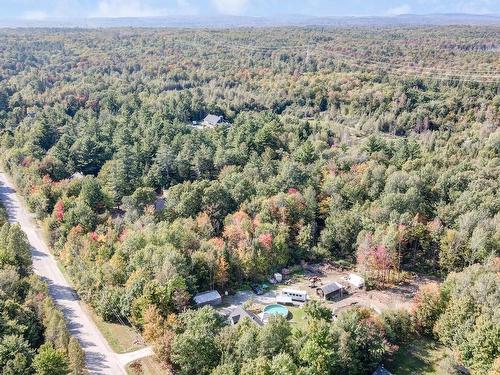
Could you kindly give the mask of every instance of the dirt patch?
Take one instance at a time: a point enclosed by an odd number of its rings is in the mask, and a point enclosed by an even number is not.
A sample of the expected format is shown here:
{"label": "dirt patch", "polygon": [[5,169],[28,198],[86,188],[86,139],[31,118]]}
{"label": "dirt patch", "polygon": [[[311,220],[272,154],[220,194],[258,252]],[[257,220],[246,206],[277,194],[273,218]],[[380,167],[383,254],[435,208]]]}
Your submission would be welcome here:
{"label": "dirt patch", "polygon": [[386,309],[410,309],[413,297],[421,285],[437,280],[428,277],[416,276],[407,282],[391,286],[384,289],[367,291],[363,289],[357,289],[347,282],[346,278],[351,271],[343,270],[326,263],[321,263],[310,265],[303,265],[300,271],[289,274],[286,279],[273,290],[258,296],[250,291],[241,291],[232,296],[224,297],[224,307],[220,309],[221,313],[228,315],[236,307],[244,304],[248,301],[252,301],[251,310],[261,311],[263,307],[276,301],[276,296],[280,294],[280,290],[287,287],[307,291],[309,300],[320,300],[317,294],[317,287],[334,282],[341,284],[345,288],[345,292],[341,298],[330,301],[325,301],[325,305],[329,307],[336,314],[352,306],[361,306],[368,307],[379,313]]}

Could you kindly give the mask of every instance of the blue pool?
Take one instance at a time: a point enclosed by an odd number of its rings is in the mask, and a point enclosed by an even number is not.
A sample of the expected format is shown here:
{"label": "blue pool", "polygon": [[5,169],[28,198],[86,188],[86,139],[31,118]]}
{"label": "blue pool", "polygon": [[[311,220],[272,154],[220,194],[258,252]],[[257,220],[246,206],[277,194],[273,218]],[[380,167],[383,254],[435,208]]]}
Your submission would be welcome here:
{"label": "blue pool", "polygon": [[270,304],[272,305],[265,306],[263,310],[264,314],[275,315],[281,315],[286,318],[288,315],[288,310],[285,306],[278,304]]}

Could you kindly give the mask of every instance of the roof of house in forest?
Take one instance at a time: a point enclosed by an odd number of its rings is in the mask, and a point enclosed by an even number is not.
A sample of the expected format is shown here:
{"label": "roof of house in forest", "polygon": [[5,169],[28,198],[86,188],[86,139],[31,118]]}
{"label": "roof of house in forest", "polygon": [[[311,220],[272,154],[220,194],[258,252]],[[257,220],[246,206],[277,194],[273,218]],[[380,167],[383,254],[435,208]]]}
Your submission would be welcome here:
{"label": "roof of house in forest", "polygon": [[235,324],[247,317],[248,318],[253,322],[258,325],[262,325],[263,323],[259,317],[253,313],[247,310],[240,306],[239,306],[233,310],[229,316],[229,320],[230,320],[232,324]]}
{"label": "roof of house in forest", "polygon": [[210,125],[215,125],[221,122],[223,118],[224,117],[211,114],[209,114],[204,118],[203,122]]}
{"label": "roof of house in forest", "polygon": [[378,368],[374,371],[372,375],[391,375],[393,374],[386,369],[385,369],[383,365],[382,365],[378,367],[376,367]]}

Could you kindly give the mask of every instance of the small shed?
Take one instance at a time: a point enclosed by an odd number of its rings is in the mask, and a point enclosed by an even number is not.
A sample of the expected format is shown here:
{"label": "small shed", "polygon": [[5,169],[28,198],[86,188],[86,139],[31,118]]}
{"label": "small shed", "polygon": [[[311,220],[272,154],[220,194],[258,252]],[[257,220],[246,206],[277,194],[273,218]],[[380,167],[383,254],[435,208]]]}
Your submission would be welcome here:
{"label": "small shed", "polygon": [[347,281],[351,284],[357,288],[362,288],[363,286],[364,288],[365,282],[364,278],[356,274],[352,273],[350,273],[347,277]]}
{"label": "small shed", "polygon": [[274,273],[274,279],[279,283],[281,283],[283,280],[283,275],[280,273]]}
{"label": "small shed", "polygon": [[196,294],[193,298],[195,303],[197,307],[201,307],[207,305],[216,306],[222,303],[222,298],[218,291],[214,290],[212,291],[208,291],[201,293]]}
{"label": "small shed", "polygon": [[228,319],[231,325],[235,325],[240,321],[245,318],[249,318],[253,323],[259,326],[262,326],[263,324],[262,320],[255,314],[245,309],[240,306],[239,306],[233,310],[229,316]]}
{"label": "small shed", "polygon": [[317,288],[316,291],[317,295],[321,298],[325,300],[337,298],[342,298],[344,291],[344,287],[340,284],[336,282],[331,282],[333,283],[326,284]]}

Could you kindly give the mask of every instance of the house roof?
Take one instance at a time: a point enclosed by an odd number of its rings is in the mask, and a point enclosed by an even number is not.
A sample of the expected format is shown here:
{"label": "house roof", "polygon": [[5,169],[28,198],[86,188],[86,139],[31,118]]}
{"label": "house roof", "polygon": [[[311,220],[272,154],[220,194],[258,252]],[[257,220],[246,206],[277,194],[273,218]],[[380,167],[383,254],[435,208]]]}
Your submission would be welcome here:
{"label": "house roof", "polygon": [[215,291],[209,291],[197,294],[193,298],[196,304],[201,305],[199,304],[204,304],[215,301],[220,300],[222,298],[218,291],[214,290]]}
{"label": "house roof", "polygon": [[378,367],[377,368],[373,373],[372,375],[392,375],[392,373],[385,369],[383,365],[382,365]]}
{"label": "house roof", "polygon": [[221,122],[222,120],[222,116],[212,115],[213,114],[208,114],[204,119],[203,121],[208,124],[211,125],[215,125]]}
{"label": "house roof", "polygon": [[327,284],[317,288],[317,289],[321,289],[324,293],[325,295],[328,294],[335,292],[335,291],[343,289],[343,286],[340,284],[336,282],[332,282],[332,283]]}
{"label": "house roof", "polygon": [[80,172],[77,172],[73,173],[70,177],[70,179],[80,179],[84,177],[85,177],[83,173]]}
{"label": "house roof", "polygon": [[262,325],[263,324],[261,320],[258,316],[251,312],[246,310],[240,306],[236,307],[231,313],[228,318],[232,324],[235,324],[245,318],[248,318],[253,322],[258,325]]}

